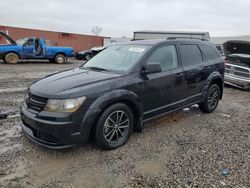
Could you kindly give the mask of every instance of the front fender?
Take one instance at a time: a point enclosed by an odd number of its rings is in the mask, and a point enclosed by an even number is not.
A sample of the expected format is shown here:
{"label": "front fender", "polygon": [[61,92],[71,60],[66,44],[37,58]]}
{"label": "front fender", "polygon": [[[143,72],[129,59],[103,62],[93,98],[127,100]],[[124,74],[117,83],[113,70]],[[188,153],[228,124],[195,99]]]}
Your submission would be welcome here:
{"label": "front fender", "polygon": [[95,100],[93,104],[91,105],[89,109],[94,109],[98,108],[102,110],[103,110],[108,106],[116,102],[123,101],[129,101],[133,103],[138,109],[141,114],[142,114],[142,106],[139,100],[139,97],[134,93],[130,91],[126,90],[116,90],[106,93]]}
{"label": "front fender", "polygon": [[102,95],[95,100],[89,108],[89,109],[83,120],[81,127],[81,134],[86,138],[88,138],[97,118],[98,118],[107,107],[115,103],[119,102],[123,102],[129,105],[130,109],[133,104],[132,111],[137,114],[136,115],[136,121],[135,119],[136,124],[135,129],[139,130],[142,128],[141,125],[142,116],[143,112],[143,108],[139,100],[138,96],[134,93],[130,91],[126,90],[116,90],[109,92]]}

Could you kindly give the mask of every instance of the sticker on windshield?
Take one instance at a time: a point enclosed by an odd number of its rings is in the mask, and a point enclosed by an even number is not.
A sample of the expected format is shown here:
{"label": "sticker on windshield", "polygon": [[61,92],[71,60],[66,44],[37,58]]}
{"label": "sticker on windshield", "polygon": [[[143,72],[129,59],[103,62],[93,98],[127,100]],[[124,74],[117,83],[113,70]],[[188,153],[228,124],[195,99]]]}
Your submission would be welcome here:
{"label": "sticker on windshield", "polygon": [[136,52],[141,53],[146,49],[135,47],[131,47],[131,49],[130,47],[128,51]]}

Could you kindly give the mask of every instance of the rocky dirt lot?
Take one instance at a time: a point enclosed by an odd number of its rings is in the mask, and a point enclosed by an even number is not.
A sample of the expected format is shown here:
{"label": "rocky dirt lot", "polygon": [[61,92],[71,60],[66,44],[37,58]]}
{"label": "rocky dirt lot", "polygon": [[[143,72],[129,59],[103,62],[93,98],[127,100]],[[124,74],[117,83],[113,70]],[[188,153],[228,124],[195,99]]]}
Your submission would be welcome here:
{"label": "rocky dirt lot", "polygon": [[142,133],[134,133],[125,146],[112,151],[102,151],[93,144],[60,151],[46,149],[31,142],[22,134],[20,126],[19,107],[24,95],[25,90],[31,82],[53,72],[78,66],[80,61],[71,61],[70,63],[59,65],[43,62],[25,62],[15,65],[8,65],[0,62],[0,111],[12,111],[7,119],[0,119],[0,187],[73,187],[181,187],[250,187],[250,93],[226,86],[223,99],[214,113],[210,114],[204,114],[195,106],[183,110],[148,123]]}

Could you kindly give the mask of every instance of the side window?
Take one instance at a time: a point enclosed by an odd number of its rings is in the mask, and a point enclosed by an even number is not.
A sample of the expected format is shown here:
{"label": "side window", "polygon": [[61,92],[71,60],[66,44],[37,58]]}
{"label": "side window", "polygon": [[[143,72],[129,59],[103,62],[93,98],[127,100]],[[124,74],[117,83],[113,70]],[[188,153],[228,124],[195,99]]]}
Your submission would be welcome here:
{"label": "side window", "polygon": [[203,59],[202,61],[202,55],[200,50],[198,46],[196,45],[192,45],[186,44],[188,45],[184,44],[186,45],[180,45],[180,50],[182,62],[183,66],[186,66],[198,64],[202,63]]}
{"label": "side window", "polygon": [[157,63],[156,62],[161,64],[162,71],[171,70],[169,69],[177,68],[178,66],[178,60],[177,56],[176,47],[173,45],[167,45],[169,46],[160,47],[155,50],[150,56],[147,60],[147,64],[153,63]]}
{"label": "side window", "polygon": [[33,38],[29,38],[25,44],[25,46],[33,46],[34,44],[34,39]]}
{"label": "side window", "polygon": [[220,56],[218,52],[213,47],[209,46],[201,45],[203,46],[200,46],[201,49],[204,55],[206,60],[211,60],[219,58]]}

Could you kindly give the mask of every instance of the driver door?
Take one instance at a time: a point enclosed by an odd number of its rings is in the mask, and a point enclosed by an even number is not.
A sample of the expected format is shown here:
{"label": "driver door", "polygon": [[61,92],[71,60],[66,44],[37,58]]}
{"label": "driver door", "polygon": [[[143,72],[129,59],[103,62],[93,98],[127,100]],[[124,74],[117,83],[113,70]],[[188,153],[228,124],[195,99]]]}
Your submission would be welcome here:
{"label": "driver door", "polygon": [[34,45],[35,43],[34,38],[29,38],[23,45],[23,50],[25,58],[31,58],[35,56],[35,45]]}
{"label": "driver door", "polygon": [[183,70],[179,63],[179,60],[176,45],[172,44],[170,45],[165,45],[157,48],[150,56],[146,61],[145,64],[156,63],[160,63],[162,71],[158,73],[154,73],[146,75],[143,82],[143,93],[141,94],[141,98],[143,102],[144,116],[144,120],[160,115],[168,111],[172,110],[176,107],[175,103],[180,100],[182,93],[181,95],[180,91],[183,85],[183,73],[182,75]]}

